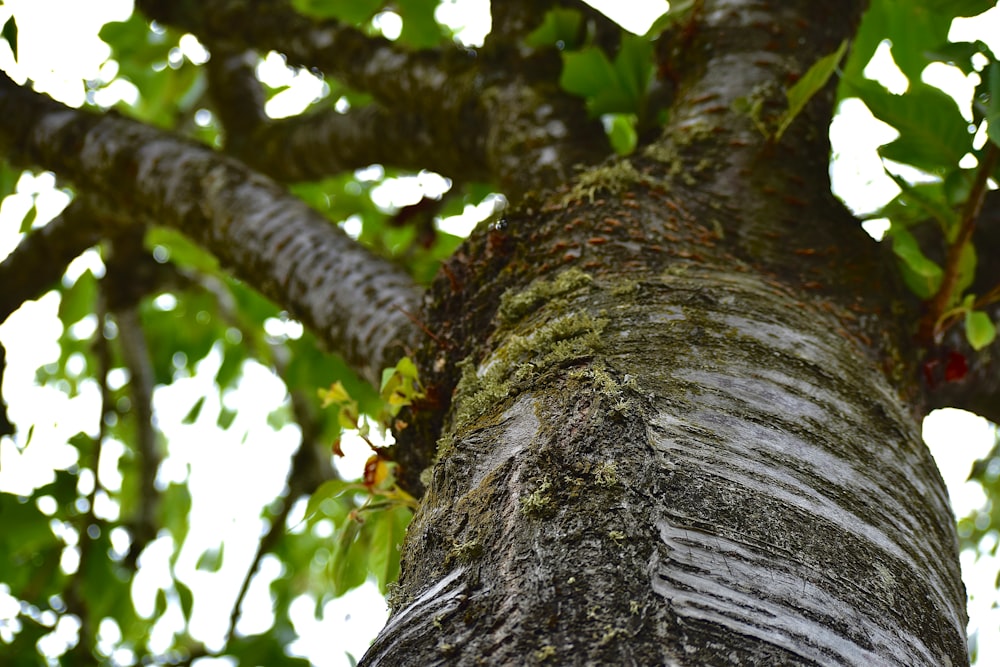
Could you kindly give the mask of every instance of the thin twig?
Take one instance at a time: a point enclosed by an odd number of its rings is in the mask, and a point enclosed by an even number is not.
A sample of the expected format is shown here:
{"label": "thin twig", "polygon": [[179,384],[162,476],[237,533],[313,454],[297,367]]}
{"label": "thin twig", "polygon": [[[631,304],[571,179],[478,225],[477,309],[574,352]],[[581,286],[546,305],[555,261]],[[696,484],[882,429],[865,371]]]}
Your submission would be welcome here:
{"label": "thin twig", "polygon": [[941,321],[954,297],[954,293],[959,277],[959,265],[966,246],[971,240],[985,197],[988,181],[1000,157],[1000,148],[991,142],[982,160],[962,214],[959,232],[948,248],[941,285],[938,291],[927,304],[927,311],[921,321],[917,337],[927,345],[932,345],[941,332],[940,327]]}

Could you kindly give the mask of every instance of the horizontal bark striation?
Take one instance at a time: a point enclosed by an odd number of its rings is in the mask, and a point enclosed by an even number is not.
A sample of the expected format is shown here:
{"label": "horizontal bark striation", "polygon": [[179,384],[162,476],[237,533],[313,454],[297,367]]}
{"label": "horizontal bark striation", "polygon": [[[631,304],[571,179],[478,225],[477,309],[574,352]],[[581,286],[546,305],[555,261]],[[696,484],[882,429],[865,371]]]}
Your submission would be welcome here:
{"label": "horizontal bark striation", "polygon": [[453,433],[445,438],[431,484],[408,538],[395,614],[364,660],[367,665],[426,664],[965,665],[964,610],[952,520],[942,482],[912,418],[877,368],[841,330],[837,318],[794,298],[786,288],[750,273],[686,264],[655,273],[591,278],[579,271],[548,277],[503,299],[490,353],[466,369],[455,396]]}

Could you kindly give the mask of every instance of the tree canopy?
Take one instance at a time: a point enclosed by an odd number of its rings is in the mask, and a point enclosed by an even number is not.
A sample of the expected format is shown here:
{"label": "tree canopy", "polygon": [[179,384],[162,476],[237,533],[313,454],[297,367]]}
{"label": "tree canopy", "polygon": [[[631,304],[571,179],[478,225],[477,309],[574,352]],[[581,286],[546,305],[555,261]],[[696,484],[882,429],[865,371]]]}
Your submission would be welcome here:
{"label": "tree canopy", "polygon": [[[31,175],[52,172],[69,205],[49,220],[33,199],[20,216],[17,245],[0,264],[0,322],[31,300],[58,295],[59,359],[37,369],[36,382],[90,405],[90,426],[68,436],[45,484],[0,490],[0,597],[17,605],[0,623],[0,650],[18,664],[189,664],[204,656],[229,656],[241,664],[309,664],[289,652],[300,633],[292,609],[308,600],[319,618],[326,603],[372,580],[389,595],[400,570],[399,548],[423,488],[449,400],[422,374],[416,353],[427,340],[439,342],[425,290],[433,281],[462,290],[467,279],[483,283],[468,311],[500,305],[498,318],[516,319],[533,308],[537,293],[505,301],[490,292],[489,270],[464,276],[448,258],[505,253],[505,205],[538,209],[599,198],[645,180],[626,158],[643,154],[668,121],[683,69],[699,65],[688,47],[710,2],[678,0],[640,36],[578,0],[493,3],[484,44],[467,44],[441,0],[214,0],[197,3],[136,0],[133,12],[101,28],[108,59],[83,85],[83,104],[74,107],[50,98],[12,70],[0,78],[0,196],[24,203]],[[795,140],[822,153],[808,156],[809,174],[826,172],[828,116],[817,99],[858,100],[899,134],[877,150],[898,194],[876,210],[855,211],[858,220],[885,222],[878,256],[907,287],[908,301],[899,323],[920,354],[898,366],[918,376],[920,390],[907,398],[916,413],[954,406],[1000,421],[998,354],[1000,211],[1000,68],[994,44],[948,40],[953,20],[996,10],[994,0],[872,0],[852,38],[829,45],[801,44],[800,70],[777,87],[753,88],[722,110],[700,100],[697,114],[737,113],[768,147]],[[206,427],[245,446],[225,450],[233,457],[253,456],[264,432],[286,460],[285,478],[253,496],[261,504],[252,553],[232,554],[225,539],[190,553],[195,487],[213,484],[191,474],[191,451],[210,449]],[[207,647],[191,630],[202,602],[179,571],[217,572],[231,558],[244,570],[219,644]],[[970,471],[990,500],[982,510],[958,520],[962,548],[996,555],[1000,511],[1000,447]],[[0,413],[2,465],[29,458],[53,429],[19,418],[14,384],[6,383]],[[272,612],[267,627],[244,631],[238,624],[255,581],[266,588]],[[305,108],[279,119],[274,113],[293,76],[314,81],[316,96]],[[360,479],[343,479],[334,464],[348,438],[370,449]],[[890,91],[865,68],[886,48],[906,87]],[[137,572],[163,552],[167,572],[140,594]],[[821,253],[806,220],[786,241],[810,257]],[[959,101],[934,84],[941,70],[974,90]],[[544,298],[564,296],[587,279],[567,270]],[[243,407],[237,397],[280,386],[269,407]],[[773,50],[785,49],[794,32],[774,9]],[[21,48],[18,19],[7,12],[2,36],[15,56]],[[217,475],[254,475],[244,462],[218,459]],[[387,448],[394,432],[408,443],[429,439],[423,446]],[[782,205],[794,210],[801,204],[787,192]]]}

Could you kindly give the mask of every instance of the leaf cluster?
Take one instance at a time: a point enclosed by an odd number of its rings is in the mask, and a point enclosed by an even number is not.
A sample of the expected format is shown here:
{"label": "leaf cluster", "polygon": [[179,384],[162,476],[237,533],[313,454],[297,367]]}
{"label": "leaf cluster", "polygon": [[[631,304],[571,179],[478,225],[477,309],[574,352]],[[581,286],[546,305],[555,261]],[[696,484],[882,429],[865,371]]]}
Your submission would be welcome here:
{"label": "leaf cluster", "polygon": [[[903,279],[916,296],[927,303],[927,312],[919,332],[926,344],[934,344],[948,327],[962,321],[969,344],[978,351],[996,339],[996,326],[983,309],[997,298],[991,289],[977,295],[971,291],[980,257],[970,239],[989,179],[1000,177],[997,162],[1000,97],[1000,62],[984,42],[949,43],[948,30],[953,18],[977,15],[996,4],[988,0],[950,3],[879,0],[871,5],[855,41],[841,77],[840,96],[860,98],[875,117],[893,127],[899,136],[878,149],[886,172],[901,190],[897,196],[869,217],[889,219],[888,236]],[[945,64],[978,81],[968,119],[953,97],[924,81],[928,66]],[[865,75],[867,65],[886,36],[893,61],[909,83],[903,94],[894,94]],[[934,251],[928,249],[927,238],[933,239]]]}

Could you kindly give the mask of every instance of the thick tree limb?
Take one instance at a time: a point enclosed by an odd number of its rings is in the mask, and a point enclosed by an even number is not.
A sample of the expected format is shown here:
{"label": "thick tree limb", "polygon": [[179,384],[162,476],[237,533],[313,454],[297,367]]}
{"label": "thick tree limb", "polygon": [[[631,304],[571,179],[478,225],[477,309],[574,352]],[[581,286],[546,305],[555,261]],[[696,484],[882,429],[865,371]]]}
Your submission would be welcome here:
{"label": "thick tree limb", "polygon": [[249,165],[270,168],[268,173],[278,179],[290,181],[317,179],[337,172],[364,167],[375,163],[413,170],[428,169],[452,178],[470,180],[491,180],[494,176],[487,167],[480,143],[475,136],[455,132],[454,126],[444,127],[429,123],[422,115],[403,111],[388,111],[381,107],[372,105],[342,114],[332,112],[292,118],[263,126],[257,131],[252,147],[246,156]]}
{"label": "thick tree limb", "polygon": [[[251,48],[262,51],[273,50],[283,53],[292,66],[316,67],[344,82],[349,87],[367,92],[386,105],[406,104],[413,108],[421,106],[431,109],[436,108],[454,70],[442,51],[404,51],[387,39],[366,35],[357,29],[331,21],[316,21],[294,12],[288,3],[275,0],[248,2],[244,0],[215,0],[208,2],[177,3],[172,0],[139,0],[136,5],[148,18],[192,33],[205,43],[231,45],[236,48]],[[466,68],[474,62],[462,55],[464,51],[456,47],[449,52]]]}
{"label": "thick tree limb", "polygon": [[44,226],[29,233],[0,265],[0,282],[4,287],[0,294],[0,322],[5,321],[23,302],[38,298],[58,282],[69,264],[84,251],[98,242],[114,224],[110,219],[95,211],[93,198],[78,195],[63,211]]}
{"label": "thick tree limb", "polygon": [[454,178],[489,180],[494,176],[487,169],[479,132],[464,131],[458,120],[442,113],[432,118],[405,108],[390,110],[378,104],[352,109],[345,114],[330,109],[270,122],[263,112],[263,91],[253,72],[254,52],[231,54],[217,50],[208,64],[211,95],[225,130],[226,150],[259,171],[283,182],[315,180],[340,172],[364,167],[376,163],[412,170],[429,169]]}
{"label": "thick tree limb", "polygon": [[416,331],[407,315],[419,307],[419,291],[410,276],[394,265],[373,255],[280,186],[236,161],[172,135],[111,114],[99,116],[75,110],[17,86],[5,76],[0,76],[0,147],[13,163],[40,165],[118,203],[130,216],[179,229],[218,257],[236,275],[290,311],[367,379],[376,384],[381,368],[391,364],[414,343]]}
{"label": "thick tree limb", "polygon": [[236,156],[249,152],[246,145],[257,128],[268,121],[264,111],[265,97],[262,87],[253,72],[258,58],[255,52],[247,50],[232,51],[222,46],[211,45],[212,55],[207,65],[209,86],[208,91],[224,130],[226,150]]}
{"label": "thick tree limb", "polygon": [[[136,5],[150,18],[189,31],[208,44],[234,51],[247,48],[279,50],[295,65],[318,67],[352,88],[369,92],[384,109],[401,109],[406,111],[367,111],[345,117],[323,116],[321,120],[287,121],[293,129],[268,130],[276,135],[255,137],[255,141],[278,147],[294,135],[295,160],[314,165],[309,171],[290,171],[304,178],[328,174],[330,169],[364,165],[378,161],[398,166],[428,168],[453,176],[489,175],[511,198],[563,184],[579,165],[594,164],[611,152],[599,123],[587,117],[581,100],[567,95],[558,88],[558,60],[542,59],[545,63],[516,61],[515,66],[501,69],[465,50],[406,52],[384,39],[371,37],[333,22],[315,22],[293,12],[286,4],[271,0],[254,4],[229,0],[207,3],[170,3],[159,0],[142,0]],[[318,157],[317,140],[324,147],[337,147],[338,159]],[[364,153],[360,146],[373,137],[376,153]],[[271,149],[264,148],[259,165]]]}

